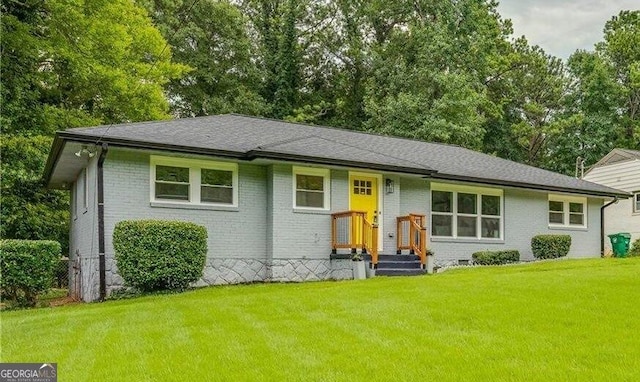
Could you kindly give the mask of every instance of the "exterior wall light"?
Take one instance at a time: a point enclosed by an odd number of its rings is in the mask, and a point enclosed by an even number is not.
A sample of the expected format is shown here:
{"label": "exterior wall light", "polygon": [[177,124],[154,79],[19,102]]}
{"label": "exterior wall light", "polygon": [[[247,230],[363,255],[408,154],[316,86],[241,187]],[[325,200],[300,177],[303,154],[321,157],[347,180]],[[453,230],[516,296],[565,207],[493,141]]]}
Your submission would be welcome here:
{"label": "exterior wall light", "polygon": [[387,194],[391,194],[394,193],[394,182],[392,179],[388,179],[388,177],[385,181],[385,189]]}

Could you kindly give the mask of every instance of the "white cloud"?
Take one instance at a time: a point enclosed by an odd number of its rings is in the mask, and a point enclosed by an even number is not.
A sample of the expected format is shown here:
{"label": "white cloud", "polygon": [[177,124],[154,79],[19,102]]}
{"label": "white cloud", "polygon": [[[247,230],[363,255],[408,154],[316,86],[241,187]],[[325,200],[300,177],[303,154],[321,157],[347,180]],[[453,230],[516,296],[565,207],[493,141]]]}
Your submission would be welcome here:
{"label": "white cloud", "polygon": [[575,50],[580,49],[593,50],[593,45],[602,40],[604,23],[624,9],[633,10],[639,9],[640,1],[636,0],[586,0],[582,1],[560,0],[501,0],[498,9],[503,18],[511,19],[514,27],[514,37],[525,35],[531,45],[540,45],[546,52],[564,59],[568,58]]}

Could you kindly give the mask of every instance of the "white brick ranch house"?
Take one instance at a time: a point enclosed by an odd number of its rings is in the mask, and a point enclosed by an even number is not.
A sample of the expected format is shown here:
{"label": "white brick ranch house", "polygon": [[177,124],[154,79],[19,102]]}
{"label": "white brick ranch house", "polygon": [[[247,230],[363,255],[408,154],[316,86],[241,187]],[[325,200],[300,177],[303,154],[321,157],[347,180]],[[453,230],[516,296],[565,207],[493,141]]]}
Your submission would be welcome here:
{"label": "white brick ranch house", "polygon": [[[102,298],[123,285],[114,258],[111,234],[118,221],[148,218],[186,220],[205,226],[208,232],[208,256],[201,285],[262,281],[297,281],[352,278],[347,252],[354,250],[367,252],[372,267],[387,265],[387,274],[401,273],[399,259],[409,257],[422,269],[428,261],[442,266],[470,260],[473,252],[483,250],[518,249],[524,259],[532,259],[530,244],[533,235],[555,233],[572,235],[571,257],[599,256],[601,235],[601,208],[606,201],[629,196],[626,192],[461,148],[456,146],[237,115],[222,115],[205,117],[71,129],[57,133],[44,173],[50,187],[71,190],[70,283],[73,292],[87,302]],[[427,249],[435,254],[427,257]]]}

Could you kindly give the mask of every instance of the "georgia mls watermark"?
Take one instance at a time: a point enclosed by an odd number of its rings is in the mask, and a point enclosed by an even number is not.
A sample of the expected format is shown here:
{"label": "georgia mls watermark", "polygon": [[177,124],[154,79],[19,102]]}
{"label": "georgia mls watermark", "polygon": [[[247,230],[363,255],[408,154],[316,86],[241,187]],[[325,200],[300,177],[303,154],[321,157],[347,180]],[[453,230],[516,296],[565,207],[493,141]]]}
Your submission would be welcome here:
{"label": "georgia mls watermark", "polygon": [[0,382],[57,382],[57,363],[0,363]]}

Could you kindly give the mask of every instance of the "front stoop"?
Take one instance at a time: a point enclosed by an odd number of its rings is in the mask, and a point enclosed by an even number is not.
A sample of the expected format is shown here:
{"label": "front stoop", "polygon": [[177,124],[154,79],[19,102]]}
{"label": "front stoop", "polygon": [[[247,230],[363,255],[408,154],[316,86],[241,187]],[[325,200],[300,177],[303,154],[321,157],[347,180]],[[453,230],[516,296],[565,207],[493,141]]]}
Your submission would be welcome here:
{"label": "front stoop", "polygon": [[376,271],[376,276],[410,276],[426,274],[426,270],[421,268],[420,258],[415,255],[379,255],[377,268]]}

